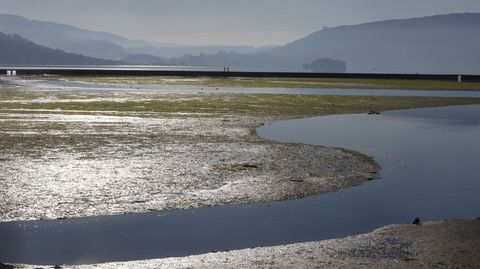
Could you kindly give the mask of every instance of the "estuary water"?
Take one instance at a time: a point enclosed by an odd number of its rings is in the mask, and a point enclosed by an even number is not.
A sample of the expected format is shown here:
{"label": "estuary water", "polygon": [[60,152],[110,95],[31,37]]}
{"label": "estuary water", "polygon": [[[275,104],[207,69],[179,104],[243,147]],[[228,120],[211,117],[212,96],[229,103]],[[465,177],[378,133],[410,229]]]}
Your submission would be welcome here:
{"label": "estuary water", "polygon": [[351,149],[373,156],[382,166],[381,177],[358,186],[319,196],[281,202],[230,206],[114,216],[91,217],[65,220],[44,220],[0,223],[0,260],[4,262],[41,264],[77,264],[147,259],[171,256],[183,256],[208,252],[271,245],[277,245],[334,238],[368,232],[385,225],[397,223],[411,223],[416,216],[423,221],[457,218],[475,218],[480,216],[480,105],[461,106],[394,111],[373,115],[364,114],[327,116],[283,121],[267,124],[257,130],[260,136],[280,141],[326,145]]}

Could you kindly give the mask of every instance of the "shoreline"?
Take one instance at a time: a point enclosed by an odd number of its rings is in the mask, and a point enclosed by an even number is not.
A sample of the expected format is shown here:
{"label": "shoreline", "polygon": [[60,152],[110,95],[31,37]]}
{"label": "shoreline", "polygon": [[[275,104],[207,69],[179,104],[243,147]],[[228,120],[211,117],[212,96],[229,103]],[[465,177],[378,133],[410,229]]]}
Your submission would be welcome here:
{"label": "shoreline", "polygon": [[[273,119],[267,118],[234,117],[226,122],[224,117],[199,119],[207,125],[197,127],[203,129],[210,128],[209,133],[213,138],[201,139],[188,137],[183,141],[167,141],[183,148],[177,154],[158,154],[166,149],[161,146],[147,151],[143,148],[134,155],[145,154],[152,155],[147,159],[141,157],[138,161],[151,162],[154,158],[179,160],[185,157],[184,163],[195,162],[202,173],[196,175],[197,179],[190,185],[171,191],[180,194],[175,196],[154,194],[158,188],[156,186],[172,173],[161,175],[158,179],[151,178],[143,184],[156,184],[141,187],[141,191],[126,201],[122,199],[112,204],[110,198],[113,194],[123,198],[122,192],[118,193],[110,191],[104,197],[107,204],[91,205],[86,207],[81,202],[88,198],[90,192],[85,192],[75,195],[42,197],[33,204],[28,202],[29,197],[37,197],[47,189],[35,184],[31,185],[29,180],[23,182],[23,199],[17,199],[20,204],[7,204],[1,217],[3,222],[46,219],[57,219],[135,213],[239,204],[271,202],[295,199],[322,194],[361,184],[379,176],[380,168],[371,157],[349,150],[313,145],[276,142],[262,138],[256,134],[256,128]],[[75,167],[79,169],[88,164],[93,165],[89,159],[97,157],[74,153],[61,156],[49,156],[46,165],[52,165],[62,157],[78,163]],[[18,169],[22,169],[15,162],[23,163],[31,170],[43,169],[31,157],[10,159],[6,157],[0,167]],[[175,181],[192,180],[191,176],[175,173]],[[222,137],[230,132],[229,128],[240,134],[233,137]],[[172,168],[188,171],[188,167],[182,168],[171,162]],[[181,120],[187,123],[182,129],[191,129],[190,120]],[[102,193],[95,192],[97,202],[102,200]],[[120,189],[114,185],[101,187],[116,190]],[[47,179],[54,181],[53,175],[47,174]],[[128,152],[123,152],[119,158],[124,159]],[[212,154],[220,156],[215,158],[204,157]],[[137,163],[133,155],[129,162]],[[201,183],[202,188],[197,188],[193,185]],[[52,212],[48,215],[44,215],[40,212]],[[128,184],[129,179],[125,178],[124,184]],[[219,138],[221,142],[210,141]],[[194,160],[204,158],[201,162]],[[62,177],[68,178],[68,173]],[[10,190],[15,189],[12,185]],[[130,186],[136,188],[141,186]]]}
{"label": "shoreline", "polygon": [[[266,267],[271,268],[419,268],[476,268],[480,266],[480,219],[471,220],[454,220],[427,222],[419,225],[407,224],[399,224],[389,225],[375,230],[369,233],[342,238],[269,247],[261,247],[180,257],[123,262],[83,265],[61,266],[62,268],[85,269],[102,268],[106,269],[115,268],[258,268]],[[51,268],[51,266],[25,265],[15,265],[16,267],[29,269],[38,268]]]}
{"label": "shoreline", "polygon": [[[186,118],[182,116],[164,117],[160,114],[140,111],[134,115],[120,115],[108,112],[85,115],[44,112],[32,114],[36,109],[15,113],[2,113],[5,134],[0,135],[4,145],[1,155],[0,169],[5,176],[1,193],[5,200],[0,216],[1,221],[12,221],[71,218],[88,216],[111,215],[260,202],[269,202],[292,199],[324,193],[359,184],[377,176],[379,168],[371,158],[351,151],[308,145],[282,143],[266,140],[256,135],[255,128],[265,122],[283,117],[242,115],[214,115]],[[36,98],[20,103],[2,103],[13,107],[35,104]],[[123,99],[111,102],[112,107],[122,103]],[[174,96],[184,101],[185,95]],[[64,105],[53,100],[51,104]],[[24,134],[22,128],[30,133]]]}
{"label": "shoreline", "polygon": [[[27,91],[7,89],[4,93],[7,99],[0,103],[0,116],[3,132],[0,136],[0,171],[5,175],[0,193],[6,199],[0,214],[1,221],[13,221],[47,219],[60,219],[87,216],[110,215],[259,202],[266,202],[292,199],[325,193],[360,184],[378,176],[379,167],[370,157],[347,150],[310,145],[280,143],[263,139],[255,135],[255,128],[263,123],[275,120],[348,113],[479,103],[479,98],[420,98],[295,96],[295,95],[194,94],[116,93],[69,91]],[[197,116],[184,116],[189,112]]]}
{"label": "shoreline", "polygon": [[[39,102],[43,97],[39,96],[13,104],[0,103],[0,116],[13,122],[34,124],[27,129],[35,131],[32,137],[43,139],[56,145],[53,151],[41,152],[41,156],[29,155],[29,144],[20,147],[13,139],[11,148],[4,148],[0,162],[0,170],[9,172],[10,168],[30,171],[60,163],[60,167],[65,167],[66,162],[74,162],[75,166],[69,167],[75,174],[88,175],[79,186],[88,190],[69,196],[61,196],[65,181],[51,186],[32,185],[42,195],[53,188],[61,190],[48,197],[28,193],[22,197],[9,196],[21,204],[6,204],[12,208],[24,208],[29,212],[13,212],[12,219],[65,218],[85,216],[85,212],[96,212],[92,215],[107,215],[149,211],[152,205],[156,211],[181,208],[186,208],[292,199],[329,192],[360,184],[378,175],[379,167],[371,157],[347,150],[302,144],[281,143],[263,139],[255,134],[255,128],[267,121],[332,114],[332,112],[318,112],[291,114],[286,113],[257,115],[237,113],[212,114],[208,116],[187,118],[178,115],[167,118],[161,115],[167,111],[145,111],[143,107],[132,116],[131,106],[122,99],[106,102],[102,109],[78,119],[76,114],[68,115],[68,109],[59,111],[60,115],[42,112],[38,116],[31,113],[45,107],[50,108],[72,108],[68,102],[49,101],[45,104]],[[123,167],[143,170],[145,163],[150,164],[149,171],[155,171],[159,164],[151,161],[158,159],[164,162],[173,158],[174,162],[167,165],[166,174],[153,174],[165,179],[172,176],[171,171],[179,172],[174,176],[191,181],[190,185],[177,188],[174,181],[166,193],[172,192],[176,195],[153,194],[154,200],[147,200],[153,195],[147,192],[166,182],[157,182],[143,189],[135,184],[155,181],[151,174],[148,181],[134,180],[128,176],[119,182],[107,182],[98,193],[109,190],[120,191],[106,193],[105,207],[95,208],[99,200],[86,204],[84,199],[89,199],[89,186],[97,189],[98,185],[88,186],[103,175],[100,170],[81,170],[90,165],[95,165],[95,161],[110,165],[116,169]],[[381,100],[390,100],[390,104],[377,105],[376,110],[413,108],[417,107],[477,103],[479,99],[463,100],[443,98],[429,99],[428,106],[419,101],[426,98],[377,98]],[[81,143],[79,136],[78,131],[102,150],[96,152]],[[363,107],[350,107],[338,113],[365,112],[372,105],[363,103]],[[128,186],[133,193],[125,199],[111,200],[111,196],[125,197],[119,186]],[[44,125],[36,126],[38,117],[47,117],[49,124],[47,131]],[[8,109],[16,106],[28,108],[20,113],[9,114]],[[194,102],[213,104],[208,96],[199,101],[196,96],[192,96]],[[185,95],[173,97],[169,102],[177,103],[185,101]],[[13,181],[9,191],[18,196],[20,191]],[[223,95],[221,102],[246,96]],[[339,103],[344,100],[355,102],[363,98],[349,98],[334,99]],[[89,113],[97,101],[85,104],[85,111]],[[62,137],[75,138],[74,143],[65,145]],[[91,141],[91,137],[97,136],[106,137],[107,141]],[[38,175],[21,182],[28,185],[35,181]],[[261,95],[249,95],[245,102],[252,101]],[[57,175],[47,173],[44,184]],[[33,140],[33,145],[44,145],[45,140]],[[191,169],[202,172],[198,174],[184,174]],[[31,204],[27,203],[32,197],[42,197]],[[106,152],[112,152],[113,158],[105,159]],[[68,179],[72,174],[66,173],[59,178]],[[300,97],[287,97],[288,103]],[[7,126],[18,132],[18,125]],[[185,167],[177,169],[180,162],[185,162]],[[186,112],[183,107],[172,110]],[[197,189],[196,184],[208,182]],[[117,108],[113,114],[109,106]],[[399,100],[408,100],[412,103],[403,103]],[[192,103],[187,99],[189,110]],[[304,165],[305,161],[309,164],[306,170]],[[333,100],[323,97],[318,100]],[[59,122],[68,126],[57,126]],[[22,141],[28,136],[21,135]],[[22,191],[28,190],[23,184]],[[37,147],[33,153],[39,154]],[[159,151],[168,155],[158,155]],[[67,155],[66,161],[60,161]],[[112,147],[119,145],[126,148]],[[198,162],[201,157],[204,163]],[[59,151],[64,155],[56,155]],[[150,102],[144,100],[138,103]],[[58,170],[53,166],[52,171]]]}

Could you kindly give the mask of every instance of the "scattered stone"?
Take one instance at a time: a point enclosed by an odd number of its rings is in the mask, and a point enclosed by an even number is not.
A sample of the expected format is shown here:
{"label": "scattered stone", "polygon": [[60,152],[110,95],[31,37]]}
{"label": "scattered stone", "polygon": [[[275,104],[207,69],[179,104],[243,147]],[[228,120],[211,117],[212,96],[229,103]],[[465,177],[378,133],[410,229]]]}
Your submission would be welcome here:
{"label": "scattered stone", "polygon": [[373,110],[367,113],[370,115],[378,115],[381,113],[377,111],[373,111]]}
{"label": "scattered stone", "polygon": [[305,181],[301,179],[293,179],[289,181],[292,181],[290,182],[301,183]]}

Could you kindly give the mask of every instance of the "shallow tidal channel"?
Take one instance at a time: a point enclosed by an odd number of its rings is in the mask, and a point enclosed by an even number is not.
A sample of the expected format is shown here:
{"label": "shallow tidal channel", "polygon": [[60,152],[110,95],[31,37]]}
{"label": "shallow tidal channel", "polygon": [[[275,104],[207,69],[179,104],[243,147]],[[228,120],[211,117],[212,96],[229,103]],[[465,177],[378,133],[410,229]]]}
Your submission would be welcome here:
{"label": "shallow tidal channel", "polygon": [[423,220],[435,220],[457,218],[474,218],[480,216],[480,169],[478,158],[480,154],[480,105],[464,106],[420,109],[386,112],[379,115],[356,114],[352,115],[338,115],[282,121],[265,125],[257,130],[258,134],[265,138],[281,141],[324,145],[351,149],[373,156],[382,167],[381,178],[355,187],[328,194],[295,200],[270,203],[240,205],[113,216],[91,217],[61,220],[44,220],[0,223],[0,262],[46,264],[76,264],[134,260],[189,255],[217,251],[327,239],[362,233],[393,223],[410,223],[416,216]]}

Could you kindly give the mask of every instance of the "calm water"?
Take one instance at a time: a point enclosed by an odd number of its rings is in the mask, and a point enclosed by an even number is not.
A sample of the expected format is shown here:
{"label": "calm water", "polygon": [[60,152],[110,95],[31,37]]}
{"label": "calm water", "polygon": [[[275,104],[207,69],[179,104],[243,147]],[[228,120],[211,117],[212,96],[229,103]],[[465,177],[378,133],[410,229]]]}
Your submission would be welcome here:
{"label": "calm water", "polygon": [[85,263],[145,259],[172,256],[181,256],[218,250],[246,248],[256,246],[275,245],[340,237],[367,232],[387,224],[398,223],[409,223],[417,216],[424,220],[434,220],[450,218],[474,218],[480,216],[480,105],[468,106],[410,110],[390,112],[379,115],[340,115],[278,122],[259,128],[258,132],[261,136],[282,141],[329,145],[354,149],[374,156],[383,168],[380,179],[334,193],[297,200],[265,204],[243,205],[118,216],[56,220],[0,223],[0,260],[6,262],[34,263],[38,264]]}
{"label": "calm water", "polygon": [[0,82],[19,85],[27,87],[50,89],[84,90],[99,91],[155,91],[167,93],[245,93],[254,94],[258,93],[263,94],[290,94],[313,95],[339,95],[362,96],[404,96],[449,97],[480,97],[480,91],[463,91],[457,90],[453,91],[439,90],[413,90],[391,89],[354,89],[316,88],[252,88],[230,87],[218,87],[184,86],[135,85],[101,84],[81,82],[69,81],[57,79],[47,79],[37,80],[19,77],[8,77],[4,76],[0,78]]}
{"label": "calm water", "polygon": [[480,217],[480,105],[408,110],[387,112],[381,115],[339,115],[278,122],[260,129],[258,134],[273,139],[283,141],[325,145],[352,149],[375,157],[382,167],[382,179],[351,190],[342,191],[338,195],[347,195],[356,200],[350,200],[363,212],[378,215],[386,221],[408,221],[408,217],[417,215],[424,219],[467,218]]}

